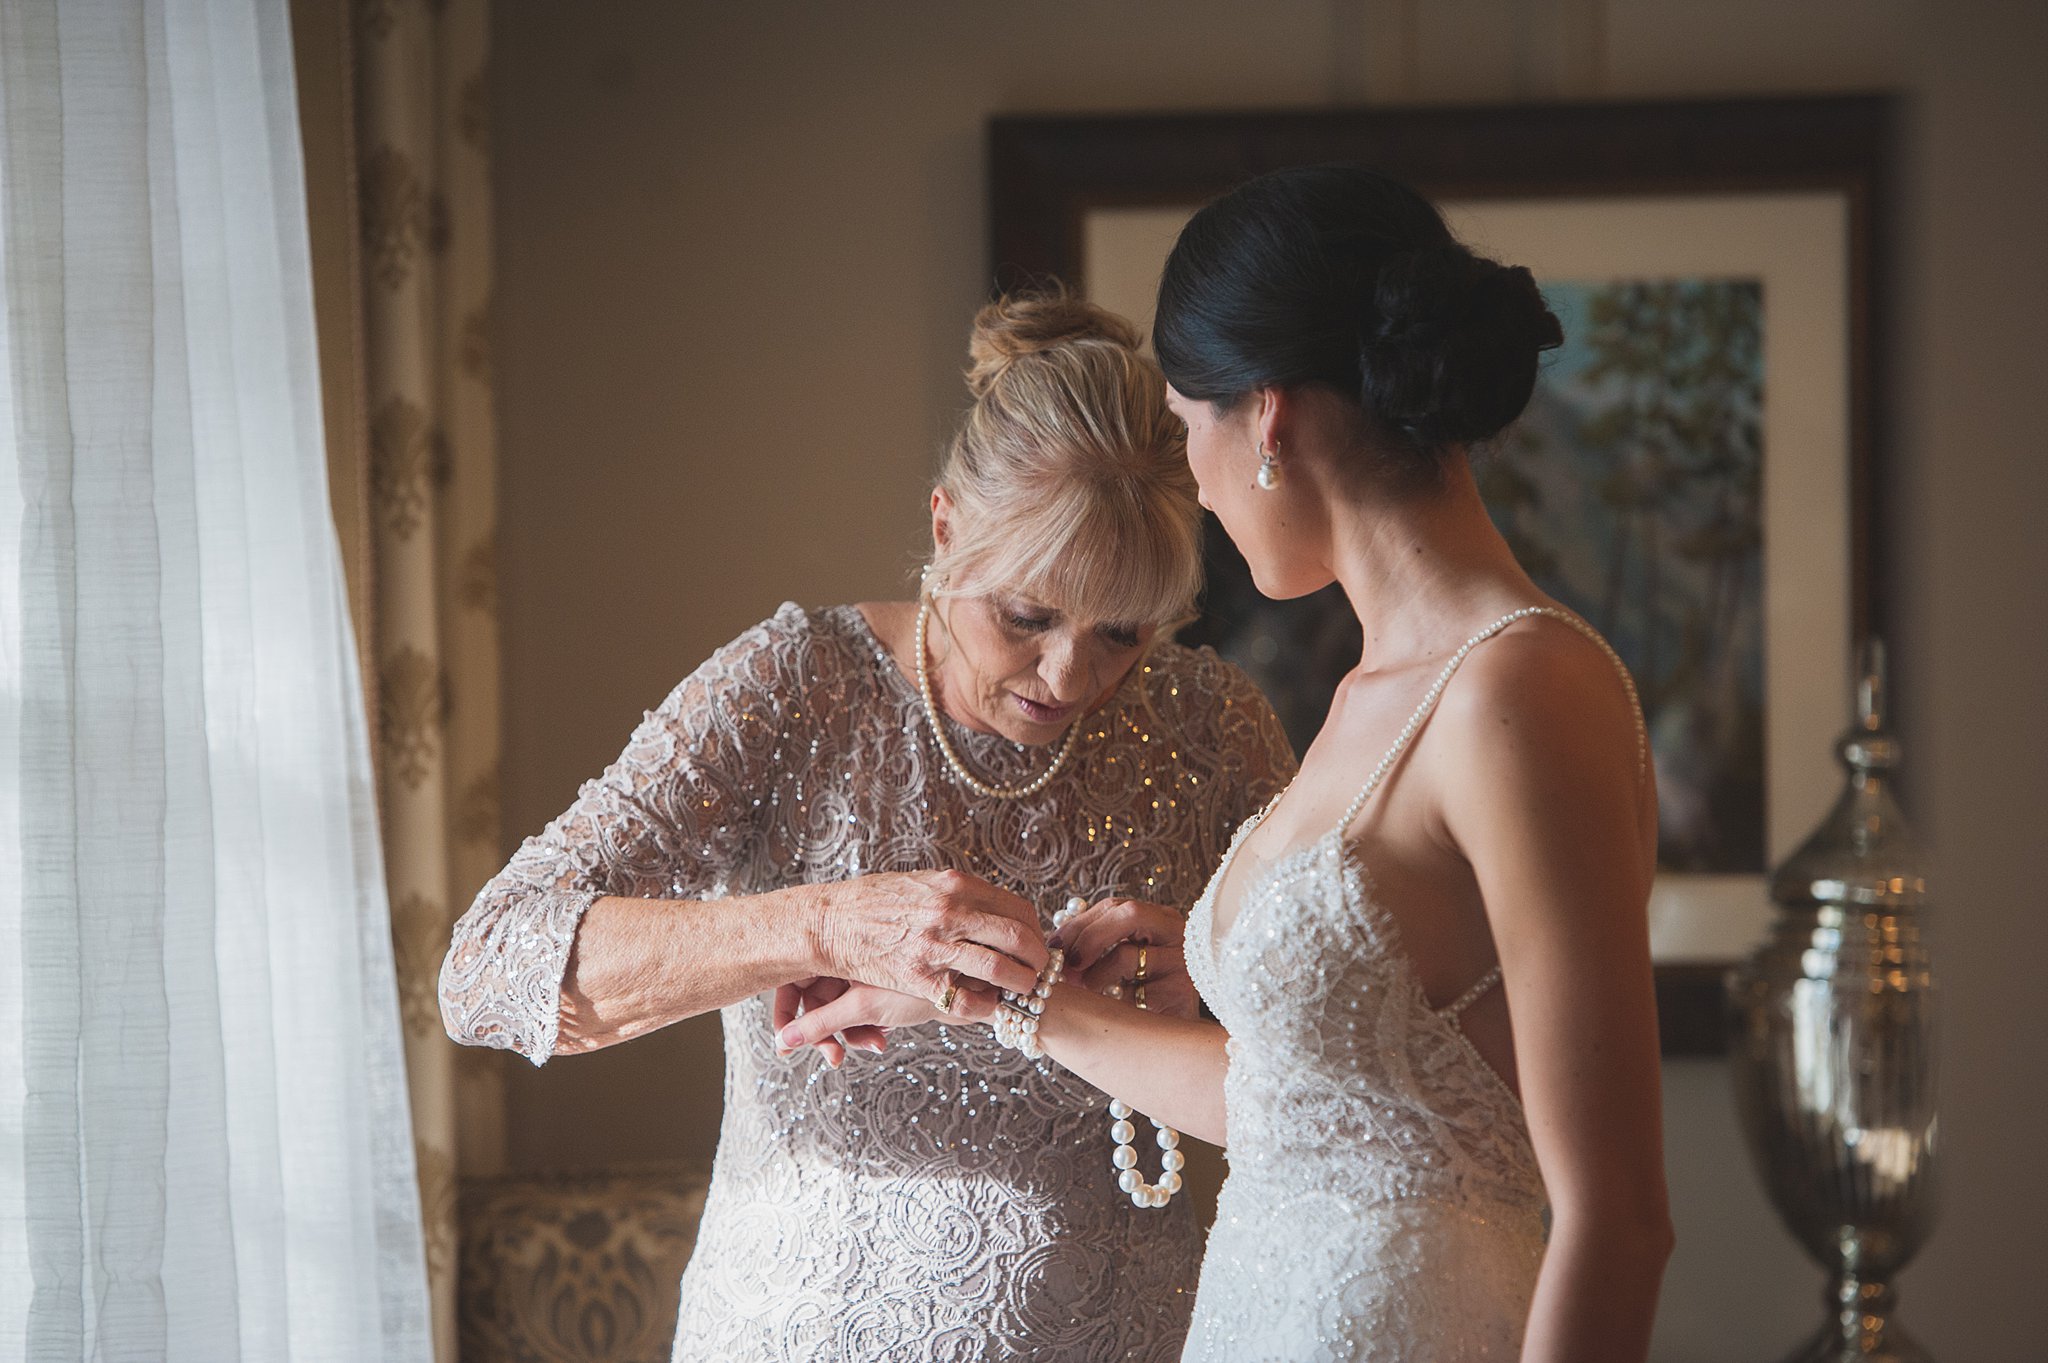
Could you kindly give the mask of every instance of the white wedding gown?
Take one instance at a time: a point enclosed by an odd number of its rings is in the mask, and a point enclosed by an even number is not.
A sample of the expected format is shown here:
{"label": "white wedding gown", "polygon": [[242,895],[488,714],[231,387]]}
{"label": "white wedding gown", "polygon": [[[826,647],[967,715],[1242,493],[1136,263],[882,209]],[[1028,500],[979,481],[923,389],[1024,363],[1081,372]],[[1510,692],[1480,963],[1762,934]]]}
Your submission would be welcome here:
{"label": "white wedding gown", "polygon": [[1553,616],[1601,643],[1592,629],[1560,610],[1521,611],[1491,625],[1453,659],[1338,826],[1264,868],[1245,889],[1226,938],[1215,940],[1215,899],[1236,852],[1273,805],[1245,822],[1189,919],[1185,954],[1194,984],[1230,1033],[1226,1096],[1229,1172],[1210,1237],[1184,1360],[1206,1363],[1343,1360],[1359,1363],[1464,1363],[1516,1357],[1545,1246],[1545,1191],[1518,1099],[1466,1038],[1458,1014],[1500,981],[1496,967],[1449,1007],[1433,1008],[1345,830],[1398,762],[1468,650],[1530,613]]}

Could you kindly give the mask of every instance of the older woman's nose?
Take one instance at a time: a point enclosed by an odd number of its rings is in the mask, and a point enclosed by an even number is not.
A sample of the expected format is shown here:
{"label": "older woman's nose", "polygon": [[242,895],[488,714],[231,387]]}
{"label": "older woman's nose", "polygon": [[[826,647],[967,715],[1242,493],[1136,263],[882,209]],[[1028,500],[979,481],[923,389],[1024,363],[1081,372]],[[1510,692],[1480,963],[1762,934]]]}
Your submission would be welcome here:
{"label": "older woman's nose", "polygon": [[1071,644],[1048,650],[1041,661],[1040,674],[1048,689],[1050,702],[1057,705],[1072,704],[1083,698],[1083,693],[1086,689],[1086,668],[1079,649]]}

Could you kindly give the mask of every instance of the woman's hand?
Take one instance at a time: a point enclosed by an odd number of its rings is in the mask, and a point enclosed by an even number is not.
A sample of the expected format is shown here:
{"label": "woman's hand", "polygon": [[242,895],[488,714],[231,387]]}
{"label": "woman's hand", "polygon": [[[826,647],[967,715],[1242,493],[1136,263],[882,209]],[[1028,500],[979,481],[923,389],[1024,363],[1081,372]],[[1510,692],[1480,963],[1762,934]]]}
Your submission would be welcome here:
{"label": "woman's hand", "polygon": [[823,900],[811,923],[819,975],[912,996],[933,1006],[956,985],[952,1017],[986,1017],[994,1006],[987,998],[976,1004],[978,984],[1028,993],[1048,958],[1037,909],[1022,898],[965,872],[946,870],[934,872],[878,873],[833,885],[811,887]]}
{"label": "woman's hand", "polygon": [[816,1045],[829,1063],[837,1066],[846,1049],[886,1050],[889,1029],[938,1021],[977,1021],[994,1014],[994,995],[964,987],[957,989],[951,1012],[940,1012],[931,1001],[871,985],[826,979],[789,985],[778,991],[774,1012],[778,1048],[786,1054],[805,1045]]}
{"label": "woman's hand", "polygon": [[[778,1033],[800,1016],[813,1015],[847,993],[848,981],[829,977],[812,977],[780,986],[776,991],[772,1006],[773,1026]],[[825,1059],[835,1068],[841,1064],[848,1049],[865,1049],[879,1052],[886,1047],[886,1026],[848,1026],[837,1036],[826,1034],[817,1043]],[[777,1043],[779,1052],[786,1057],[792,1048]]]}
{"label": "woman's hand", "polygon": [[1139,965],[1142,952],[1146,1009],[1188,1019],[1197,1016],[1194,988],[1186,972],[1183,944],[1185,923],[1181,913],[1170,907],[1136,900],[1104,899],[1068,919],[1051,937],[1050,944],[1066,950],[1065,978],[1100,993],[1132,999],[1140,979]]}

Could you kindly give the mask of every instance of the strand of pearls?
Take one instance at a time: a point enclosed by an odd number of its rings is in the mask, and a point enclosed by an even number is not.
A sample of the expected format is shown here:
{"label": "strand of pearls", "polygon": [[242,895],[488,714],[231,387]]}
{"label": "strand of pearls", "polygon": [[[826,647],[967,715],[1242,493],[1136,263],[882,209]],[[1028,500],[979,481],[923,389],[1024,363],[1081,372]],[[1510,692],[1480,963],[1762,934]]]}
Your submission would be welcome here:
{"label": "strand of pearls", "polygon": [[[1112,1098],[1109,1106],[1113,1147],[1112,1162],[1116,1170],[1120,1189],[1130,1196],[1135,1207],[1163,1209],[1182,1186],[1185,1157],[1179,1150],[1179,1132],[1156,1119],[1150,1119],[1155,1131],[1155,1142],[1162,1152],[1163,1172],[1157,1183],[1147,1183],[1137,1166],[1139,1161],[1135,1146],[1136,1128],[1132,1120],[1135,1111],[1120,1099]],[[1086,908],[1088,902],[1080,896],[1071,896],[1054,918],[1055,929]],[[1034,1045],[1036,1025],[1035,1018],[1032,1026]],[[1141,1000],[1136,1006],[1142,1010],[1145,1006]]]}
{"label": "strand of pearls", "polygon": [[1601,636],[1578,618],[1554,607],[1523,607],[1505,616],[1471,637],[1453,654],[1406,723],[1394,743],[1368,777],[1364,785],[1337,822],[1339,828],[1348,828],[1407,748],[1421,725],[1425,722],[1459,666],[1473,650],[1519,620],[1539,615],[1562,621],[1597,644],[1619,668],[1632,705],[1638,712],[1639,764],[1647,762],[1647,736],[1643,728],[1635,685],[1624,664]]}
{"label": "strand of pearls", "polygon": [[1064,950],[1055,948],[1050,951],[1047,966],[1040,972],[1033,990],[1025,995],[1003,990],[991,1025],[998,1040],[1032,1059],[1043,1057],[1045,1053],[1037,1035],[1041,1017],[1051,990],[1063,976],[1065,957]]}
{"label": "strand of pearls", "polygon": [[916,677],[924,708],[940,751],[956,780],[984,798],[1000,800],[1018,800],[1037,794],[1061,771],[1074,748],[1082,727],[1078,718],[1071,726],[1051,765],[1030,782],[1014,787],[996,786],[983,782],[968,771],[947,735],[934,697],[927,657],[928,624],[932,612],[931,597],[921,594],[915,633]]}
{"label": "strand of pearls", "polygon": [[1119,1187],[1130,1196],[1134,1205],[1140,1208],[1164,1208],[1182,1187],[1185,1158],[1178,1148],[1180,1133],[1156,1119],[1151,1119],[1157,1145],[1162,1150],[1162,1175],[1157,1183],[1147,1184],[1138,1168],[1138,1155],[1134,1145],[1136,1128],[1131,1119],[1134,1109],[1114,1097],[1109,1105],[1114,1146],[1112,1161],[1118,1172]]}

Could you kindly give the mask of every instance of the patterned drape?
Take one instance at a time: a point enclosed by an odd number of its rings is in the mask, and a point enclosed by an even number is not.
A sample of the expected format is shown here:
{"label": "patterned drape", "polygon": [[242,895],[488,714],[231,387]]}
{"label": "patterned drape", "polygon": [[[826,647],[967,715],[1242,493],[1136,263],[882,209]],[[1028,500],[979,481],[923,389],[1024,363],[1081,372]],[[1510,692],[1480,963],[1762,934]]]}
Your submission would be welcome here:
{"label": "patterned drape", "polygon": [[373,556],[379,795],[439,1360],[455,1360],[456,1173],[491,1174],[502,1164],[502,1056],[453,1047],[439,1023],[435,980],[453,918],[502,862],[498,809],[498,683],[489,309],[491,282],[486,0],[355,0],[356,168],[361,237],[362,329]]}

